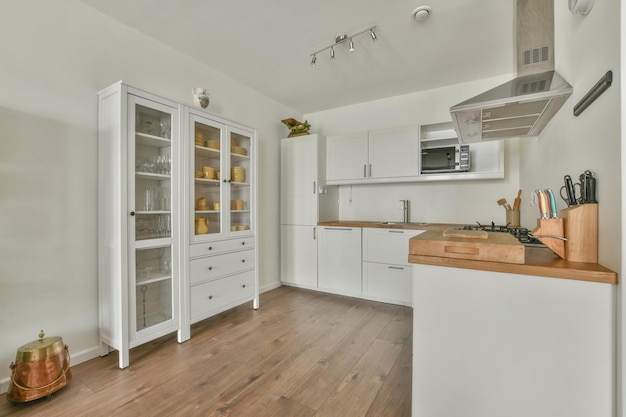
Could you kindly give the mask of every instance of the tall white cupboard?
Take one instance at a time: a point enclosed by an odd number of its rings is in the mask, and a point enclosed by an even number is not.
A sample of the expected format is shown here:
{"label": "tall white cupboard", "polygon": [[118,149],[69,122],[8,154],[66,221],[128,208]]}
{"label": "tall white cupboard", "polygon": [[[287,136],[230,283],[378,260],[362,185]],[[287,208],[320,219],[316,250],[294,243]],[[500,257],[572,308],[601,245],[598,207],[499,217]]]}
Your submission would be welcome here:
{"label": "tall white cupboard", "polygon": [[256,260],[256,131],[222,119],[211,114],[118,82],[99,93],[98,208],[99,329],[102,356],[113,350],[119,351],[119,368],[127,367],[130,362],[129,349],[176,331],[180,343],[190,338],[190,323],[253,299],[253,307],[258,308],[258,281]]}
{"label": "tall white cupboard", "polygon": [[281,280],[283,284],[312,289],[317,288],[318,242],[318,221],[329,220],[336,220],[338,215],[338,187],[327,187],[325,178],[326,146],[325,137],[319,134],[310,135],[281,139],[281,146]]}

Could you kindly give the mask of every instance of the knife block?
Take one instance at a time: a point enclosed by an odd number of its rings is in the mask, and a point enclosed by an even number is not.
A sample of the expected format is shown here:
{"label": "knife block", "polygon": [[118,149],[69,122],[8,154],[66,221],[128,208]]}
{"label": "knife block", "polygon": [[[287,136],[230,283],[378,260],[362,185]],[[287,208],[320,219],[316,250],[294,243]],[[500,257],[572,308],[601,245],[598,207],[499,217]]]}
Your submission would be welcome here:
{"label": "knife block", "polygon": [[569,207],[560,211],[559,214],[564,223],[564,228],[565,236],[568,240],[565,244],[565,259],[569,261],[580,262],[597,263],[598,259],[598,204],[583,204]]}
{"label": "knife block", "polygon": [[[564,237],[564,218],[553,218],[551,219],[537,219],[537,227],[532,231],[532,235],[537,236],[553,236]],[[557,238],[545,237],[537,238],[539,240],[560,257],[566,259],[566,242]]]}

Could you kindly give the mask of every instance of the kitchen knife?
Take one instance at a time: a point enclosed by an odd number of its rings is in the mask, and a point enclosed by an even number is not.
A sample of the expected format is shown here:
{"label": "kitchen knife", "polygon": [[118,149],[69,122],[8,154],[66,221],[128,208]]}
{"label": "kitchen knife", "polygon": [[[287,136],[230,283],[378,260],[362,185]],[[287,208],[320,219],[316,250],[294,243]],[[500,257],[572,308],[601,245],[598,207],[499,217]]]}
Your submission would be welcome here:
{"label": "kitchen knife", "polygon": [[584,172],[585,178],[585,186],[584,186],[586,194],[585,199],[585,203],[597,203],[596,196],[596,179],[593,175],[591,171],[587,170]]}
{"label": "kitchen knife", "polygon": [[550,209],[550,217],[553,218],[558,218],[558,214],[557,210],[556,201],[554,194],[551,189],[544,190],[547,194],[549,199]]}
{"label": "kitchen knife", "polygon": [[537,198],[540,213],[540,217],[541,219],[545,219],[549,218],[549,209],[548,200],[544,191],[539,189],[535,191]]}

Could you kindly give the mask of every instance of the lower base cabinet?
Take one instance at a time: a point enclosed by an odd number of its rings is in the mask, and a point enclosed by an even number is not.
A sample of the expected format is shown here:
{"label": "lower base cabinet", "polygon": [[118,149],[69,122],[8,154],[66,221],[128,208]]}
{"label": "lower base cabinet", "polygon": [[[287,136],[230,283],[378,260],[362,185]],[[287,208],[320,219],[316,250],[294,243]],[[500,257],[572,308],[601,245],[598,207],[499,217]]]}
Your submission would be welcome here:
{"label": "lower base cabinet", "polygon": [[254,295],[254,271],[248,271],[243,273],[218,279],[193,286],[190,289],[190,315],[192,323],[202,320],[227,309],[243,303],[252,299]]}
{"label": "lower base cabinet", "polygon": [[319,227],[318,254],[318,289],[327,290],[341,294],[358,296],[362,293],[361,280],[361,228],[335,227]]}
{"label": "lower base cabinet", "polygon": [[253,237],[244,237],[236,239],[230,239],[190,245],[189,278],[189,302],[190,324],[194,323],[251,300],[255,298],[255,277],[256,253]]}
{"label": "lower base cabinet", "polygon": [[363,294],[369,298],[379,301],[412,306],[412,267],[404,265],[393,265],[369,262],[363,262]]}
{"label": "lower base cabinet", "polygon": [[281,282],[290,285],[311,289],[317,288],[318,267],[317,263],[318,259],[318,243],[316,238],[317,230],[317,226],[287,225],[281,225]]}

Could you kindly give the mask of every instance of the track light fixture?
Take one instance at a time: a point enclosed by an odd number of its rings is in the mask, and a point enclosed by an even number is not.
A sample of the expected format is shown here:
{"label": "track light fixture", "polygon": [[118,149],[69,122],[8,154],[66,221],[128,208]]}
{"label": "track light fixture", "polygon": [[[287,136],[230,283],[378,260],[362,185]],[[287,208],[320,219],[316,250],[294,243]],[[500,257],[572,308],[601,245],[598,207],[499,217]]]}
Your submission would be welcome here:
{"label": "track light fixture", "polygon": [[329,50],[330,52],[330,59],[335,59],[335,52],[334,48],[338,45],[343,43],[347,40],[349,40],[349,52],[354,52],[355,50],[353,39],[354,38],[365,33],[369,33],[373,41],[377,41],[377,36],[374,31],[377,26],[373,26],[356,33],[352,35],[340,34],[336,35],[335,39],[335,43],[325,47],[311,54],[311,66],[315,66],[316,62],[316,55],[324,51]]}

